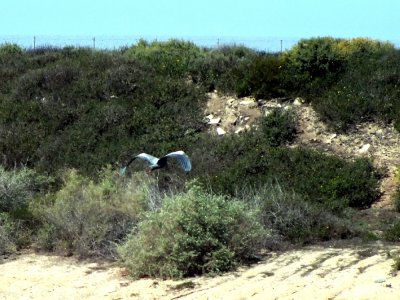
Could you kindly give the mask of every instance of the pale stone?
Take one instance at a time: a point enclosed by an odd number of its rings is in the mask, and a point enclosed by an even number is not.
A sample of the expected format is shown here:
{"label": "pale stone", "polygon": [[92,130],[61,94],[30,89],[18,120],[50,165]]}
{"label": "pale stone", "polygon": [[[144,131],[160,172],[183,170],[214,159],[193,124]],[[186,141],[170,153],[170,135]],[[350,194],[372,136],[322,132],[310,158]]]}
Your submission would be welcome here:
{"label": "pale stone", "polygon": [[369,144],[364,144],[359,151],[360,154],[364,154],[368,152],[369,152],[371,145]]}
{"label": "pale stone", "polygon": [[220,123],[221,122],[221,118],[219,117],[211,119],[210,119],[208,123],[210,125],[216,125]]}
{"label": "pale stone", "polygon": [[216,130],[218,135],[225,135],[226,133],[227,132],[220,127],[217,127]]}
{"label": "pale stone", "polygon": [[238,134],[244,131],[244,128],[240,127],[235,131],[235,134]]}
{"label": "pale stone", "polygon": [[304,100],[302,98],[298,97],[296,98],[295,99],[293,103],[293,105],[297,106],[301,106],[304,102]]}

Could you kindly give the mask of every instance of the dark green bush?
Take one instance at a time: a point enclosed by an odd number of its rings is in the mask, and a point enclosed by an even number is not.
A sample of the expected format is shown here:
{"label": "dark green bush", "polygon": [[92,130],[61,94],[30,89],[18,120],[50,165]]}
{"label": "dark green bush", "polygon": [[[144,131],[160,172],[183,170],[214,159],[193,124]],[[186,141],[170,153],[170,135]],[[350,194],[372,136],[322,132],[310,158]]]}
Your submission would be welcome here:
{"label": "dark green bush", "polygon": [[63,187],[53,195],[49,195],[44,201],[37,201],[31,208],[38,220],[43,224],[38,233],[37,247],[45,249],[77,254],[82,257],[93,256],[104,256],[110,258],[114,257],[115,244],[122,240],[138,221],[141,213],[146,210],[155,208],[150,200],[154,200],[152,185],[147,177],[143,178],[136,177],[129,180],[124,180],[118,176],[117,172],[108,169],[103,172],[98,182],[94,182],[72,170],[66,173]]}
{"label": "dark green bush", "polygon": [[226,46],[213,50],[209,50],[195,60],[191,65],[189,70],[193,82],[202,85],[209,91],[216,89],[221,92],[228,93],[233,93],[237,92],[237,86],[239,81],[243,79],[252,60],[257,57],[257,53],[247,48],[240,46]]}
{"label": "dark green bush", "polygon": [[33,229],[27,226],[26,221],[20,219],[16,219],[15,217],[8,213],[0,211],[0,255],[14,253],[22,248],[27,247],[32,243],[32,237]]}
{"label": "dark green bush", "polygon": [[9,93],[12,86],[12,81],[25,71],[27,66],[27,60],[23,50],[19,46],[15,44],[2,44],[0,47],[0,93]]}
{"label": "dark green bush", "polygon": [[266,182],[277,179],[284,189],[292,189],[305,200],[322,205],[331,211],[340,214],[348,207],[361,208],[369,207],[379,196],[378,186],[379,174],[367,159],[359,159],[354,162],[348,162],[337,157],[327,155],[307,149],[291,149],[283,147],[272,148],[268,147],[260,147],[244,153],[230,160],[230,164],[219,173],[209,178],[210,183],[215,191],[222,191],[233,195],[236,190],[245,187],[257,187]]}
{"label": "dark green bush", "polygon": [[[345,63],[345,58],[337,51],[336,46],[341,40],[328,37],[317,37],[319,38],[304,39],[299,41],[297,45],[287,52],[284,57],[284,71],[283,78],[285,86],[287,89],[303,96],[311,96],[319,94],[330,86],[337,79],[337,75],[342,71]],[[310,97],[305,98],[310,102]]]}
{"label": "dark green bush", "polygon": [[305,200],[297,194],[283,190],[279,184],[275,184],[265,185],[250,192],[245,192],[243,196],[246,202],[253,203],[260,211],[261,216],[261,221],[265,227],[273,230],[273,233],[278,234],[283,239],[295,243],[307,243],[324,240],[335,239],[348,238],[357,234],[357,230],[346,219],[337,217],[323,207]]}
{"label": "dark green bush", "polygon": [[134,277],[149,276],[168,278],[177,278],[208,273],[218,273],[230,270],[236,267],[239,263],[251,260],[259,253],[265,233],[257,219],[256,213],[239,201],[207,193],[194,184],[187,192],[171,196],[163,199],[163,205],[159,211],[149,213],[138,225],[137,230],[133,231],[125,243],[118,248],[123,263]]}
{"label": "dark green bush", "polygon": [[17,249],[17,247],[15,243],[15,238],[16,228],[15,224],[7,213],[4,212],[0,212],[0,255],[11,253],[14,253]]}
{"label": "dark green bush", "polygon": [[400,61],[400,54],[398,51],[388,50],[388,52],[377,57],[376,52],[362,59],[357,56],[357,60],[350,60],[347,69],[336,84],[325,93],[313,99],[313,104],[323,121],[335,129],[343,131],[351,127],[352,125],[367,121],[379,120],[388,123],[393,121],[397,124],[400,119],[400,106],[398,86],[400,83],[400,70],[398,62]]}
{"label": "dark green bush", "polygon": [[[156,72],[154,67],[147,62],[125,57],[122,53],[97,51],[86,49],[65,48],[59,50],[45,49],[41,52],[30,52],[26,54],[31,65],[13,81],[11,92],[4,96],[0,95],[2,109],[0,113],[0,140],[0,152],[5,166],[11,167],[16,163],[25,163],[42,171],[54,173],[60,168],[73,167],[93,175],[103,166],[108,163],[114,163],[126,155],[144,151],[162,154],[188,144],[194,133],[202,128],[201,113],[205,97],[203,92],[188,82],[186,78],[172,78]],[[42,55],[44,62],[38,60]],[[175,43],[168,46],[173,48]]]}
{"label": "dark green bush", "polygon": [[[297,95],[305,96],[308,101],[312,102],[314,97],[319,97],[340,79],[344,73],[362,68],[368,67],[387,55],[394,52],[393,44],[360,38],[347,40],[327,37],[317,37],[319,38],[303,39],[284,55],[284,60],[282,77],[283,83],[286,89],[293,92]],[[368,73],[365,73],[364,81],[369,79]],[[349,84],[348,79],[342,82]],[[351,76],[349,76],[350,82],[351,87]]]}
{"label": "dark green bush", "polygon": [[384,231],[383,236],[385,240],[392,242],[399,242],[400,240],[400,221],[395,221],[391,226]]}
{"label": "dark green bush", "polygon": [[283,61],[278,55],[270,54],[263,55],[260,55],[251,60],[250,64],[242,69],[243,78],[239,79],[236,85],[236,93],[239,97],[251,95],[257,99],[267,99],[284,95],[283,87],[281,77]]}

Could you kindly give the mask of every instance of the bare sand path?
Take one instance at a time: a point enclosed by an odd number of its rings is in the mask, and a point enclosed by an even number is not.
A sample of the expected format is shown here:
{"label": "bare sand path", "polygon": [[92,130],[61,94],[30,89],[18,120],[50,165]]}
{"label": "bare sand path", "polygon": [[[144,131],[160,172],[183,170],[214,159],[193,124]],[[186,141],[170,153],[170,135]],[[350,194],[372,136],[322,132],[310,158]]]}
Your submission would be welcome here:
{"label": "bare sand path", "polygon": [[131,280],[123,269],[111,263],[79,261],[72,257],[60,257],[26,252],[12,258],[0,260],[0,299],[148,299],[338,299],[400,299],[400,274],[393,273],[393,260],[388,257],[388,253],[400,252],[400,246],[377,243],[367,245],[335,247],[329,246],[313,246],[281,253],[277,252],[272,253],[259,263],[222,276],[190,278],[178,281],[154,279]]}

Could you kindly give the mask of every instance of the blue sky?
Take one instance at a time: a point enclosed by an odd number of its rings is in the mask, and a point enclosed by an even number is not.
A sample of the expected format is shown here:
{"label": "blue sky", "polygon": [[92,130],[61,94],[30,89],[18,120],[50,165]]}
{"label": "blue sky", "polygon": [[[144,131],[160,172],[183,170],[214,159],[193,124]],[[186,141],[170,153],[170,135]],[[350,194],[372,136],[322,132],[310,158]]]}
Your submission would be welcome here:
{"label": "blue sky", "polygon": [[270,37],[287,38],[303,38],[319,36],[329,36],[346,38],[357,37],[366,37],[383,40],[400,40],[400,0],[230,0],[92,0],[1,0],[0,21],[0,36],[136,36],[141,37],[154,36],[175,37],[180,38],[189,36],[194,37],[211,36],[215,37],[266,38]]}

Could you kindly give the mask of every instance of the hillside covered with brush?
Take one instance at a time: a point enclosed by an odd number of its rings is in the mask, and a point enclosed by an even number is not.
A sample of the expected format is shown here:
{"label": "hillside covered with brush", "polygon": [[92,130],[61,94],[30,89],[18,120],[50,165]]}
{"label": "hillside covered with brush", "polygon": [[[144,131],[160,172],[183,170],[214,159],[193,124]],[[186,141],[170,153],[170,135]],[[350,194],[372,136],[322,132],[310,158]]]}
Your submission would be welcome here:
{"label": "hillside covered with brush", "polygon": [[[181,277],[207,273],[213,274],[231,270],[244,263],[257,261],[265,251],[285,247],[289,244],[308,244],[320,241],[350,238],[400,240],[400,223],[397,217],[385,221],[383,229],[378,232],[355,217],[381,198],[380,183],[386,172],[367,157],[342,157],[309,145],[293,146],[300,133],[298,116],[289,107],[297,96],[314,109],[319,119],[331,132],[341,136],[366,123],[373,122],[400,132],[400,51],[389,43],[364,39],[314,38],[300,41],[295,47],[282,54],[258,52],[242,46],[226,46],[215,49],[206,49],[184,41],[153,42],[141,41],[136,45],[111,51],[69,47],[57,48],[22,49],[16,45],[7,44],[0,47],[0,254],[9,254],[26,247],[85,257],[99,256],[120,261],[134,276]],[[272,102],[285,104],[260,115],[251,126],[240,132],[220,136],[210,133],[205,115],[211,93],[237,98],[252,98],[257,107]],[[145,152],[158,156],[180,148],[192,158],[193,170],[188,176],[173,168],[147,175],[140,164],[132,166],[127,177],[118,176],[118,170],[132,155]],[[400,211],[400,194],[397,190],[390,199]]]}

